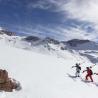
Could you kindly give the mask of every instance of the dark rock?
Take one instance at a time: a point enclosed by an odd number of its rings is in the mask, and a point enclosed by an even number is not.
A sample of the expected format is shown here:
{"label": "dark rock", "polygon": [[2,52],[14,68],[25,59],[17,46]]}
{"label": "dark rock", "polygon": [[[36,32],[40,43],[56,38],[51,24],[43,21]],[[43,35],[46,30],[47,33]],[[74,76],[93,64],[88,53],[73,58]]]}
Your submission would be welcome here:
{"label": "dark rock", "polygon": [[1,29],[0,34],[5,34],[9,36],[15,36],[15,34],[16,33],[5,30],[2,30]]}
{"label": "dark rock", "polygon": [[57,40],[53,39],[49,37],[47,37],[42,41],[55,44],[59,44],[60,42]]}

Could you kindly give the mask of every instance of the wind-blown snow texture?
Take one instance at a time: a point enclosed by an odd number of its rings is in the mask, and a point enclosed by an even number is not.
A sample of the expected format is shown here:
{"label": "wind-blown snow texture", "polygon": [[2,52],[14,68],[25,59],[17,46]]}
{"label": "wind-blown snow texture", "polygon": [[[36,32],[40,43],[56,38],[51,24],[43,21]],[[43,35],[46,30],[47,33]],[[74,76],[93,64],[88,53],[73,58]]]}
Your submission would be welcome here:
{"label": "wind-blown snow texture", "polygon": [[[63,50],[58,50],[58,55],[57,56],[51,55],[47,55],[31,51],[24,50],[20,48],[13,47],[13,43],[12,42],[10,46],[8,42],[8,41],[1,39],[0,42],[0,68],[8,70],[10,77],[12,77],[19,81],[21,81],[20,82],[22,86],[22,90],[20,91],[14,91],[13,93],[1,92],[0,93],[0,98],[87,98],[97,98],[98,96],[98,87],[93,84],[89,83],[88,84],[83,82],[82,82],[80,78],[73,79],[67,76],[68,73],[74,75],[75,69],[72,69],[71,66],[73,66],[77,61],[81,63],[84,62],[81,66],[82,66],[82,70],[85,69],[86,66],[89,66],[93,64],[85,57],[80,56],[77,52],[71,53],[71,52],[67,50],[61,51]],[[98,68],[97,65],[92,69],[96,72],[98,72]],[[94,76],[94,81],[98,82],[98,76]],[[84,78],[85,76],[85,72],[83,75],[81,72],[81,77]],[[59,55],[59,53],[63,54],[63,57],[62,59],[62,55]],[[20,44],[23,49],[24,43],[23,46],[19,43],[16,44]]]}

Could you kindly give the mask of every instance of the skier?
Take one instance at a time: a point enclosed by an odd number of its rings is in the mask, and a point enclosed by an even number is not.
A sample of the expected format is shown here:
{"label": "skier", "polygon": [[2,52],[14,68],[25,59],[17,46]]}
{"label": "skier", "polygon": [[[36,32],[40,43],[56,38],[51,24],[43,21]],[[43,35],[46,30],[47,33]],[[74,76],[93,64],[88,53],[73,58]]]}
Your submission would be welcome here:
{"label": "skier", "polygon": [[80,72],[81,70],[80,63],[76,63],[76,65],[71,67],[74,68],[75,66],[76,69],[75,77],[76,75],[76,77],[80,77]]}
{"label": "skier", "polygon": [[82,71],[84,72],[82,73],[87,72],[86,77],[85,75],[85,80],[88,80],[88,76],[90,78],[91,82],[93,82],[93,78],[92,77],[93,73],[91,69],[93,67],[86,67],[86,70]]}

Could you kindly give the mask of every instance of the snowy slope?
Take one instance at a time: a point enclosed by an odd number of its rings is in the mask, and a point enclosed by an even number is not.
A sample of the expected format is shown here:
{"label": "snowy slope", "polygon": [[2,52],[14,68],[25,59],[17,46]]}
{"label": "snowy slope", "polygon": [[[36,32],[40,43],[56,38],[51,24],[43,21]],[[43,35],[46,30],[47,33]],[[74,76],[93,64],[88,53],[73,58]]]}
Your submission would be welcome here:
{"label": "snowy slope", "polygon": [[[73,74],[75,70],[70,68],[77,62],[78,58],[79,60],[79,62],[83,62],[84,60],[80,58],[78,54],[73,55],[68,51],[65,52],[65,58],[58,58],[54,56],[48,55],[44,55],[39,53],[31,52],[33,51],[28,51],[10,46],[11,45],[5,45],[7,44],[2,41],[0,41],[0,68],[2,68],[8,70],[10,77],[12,77],[19,81],[21,81],[20,82],[22,86],[22,90],[18,92],[16,91],[15,91],[12,93],[0,92],[0,98],[86,98],[84,97],[93,98],[97,98],[98,96],[98,87],[92,84],[87,84],[83,82],[81,82],[81,79],[78,79],[74,80],[68,77],[67,73]],[[91,63],[87,60],[85,59],[86,62],[81,66],[84,68],[90,65]],[[98,76],[94,76],[94,79],[97,83],[98,81]],[[80,75],[83,77],[84,78],[85,73]],[[95,66],[94,69],[95,71]],[[96,70],[97,71],[98,73],[98,70]]]}

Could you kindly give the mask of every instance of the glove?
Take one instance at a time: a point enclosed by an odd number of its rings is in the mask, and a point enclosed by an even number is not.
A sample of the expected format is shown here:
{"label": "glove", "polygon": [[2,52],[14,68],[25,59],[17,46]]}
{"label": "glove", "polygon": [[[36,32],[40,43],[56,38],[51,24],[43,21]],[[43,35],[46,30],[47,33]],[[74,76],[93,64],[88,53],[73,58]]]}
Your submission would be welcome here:
{"label": "glove", "polygon": [[72,68],[74,67],[73,65]]}

